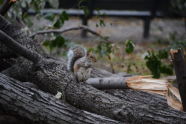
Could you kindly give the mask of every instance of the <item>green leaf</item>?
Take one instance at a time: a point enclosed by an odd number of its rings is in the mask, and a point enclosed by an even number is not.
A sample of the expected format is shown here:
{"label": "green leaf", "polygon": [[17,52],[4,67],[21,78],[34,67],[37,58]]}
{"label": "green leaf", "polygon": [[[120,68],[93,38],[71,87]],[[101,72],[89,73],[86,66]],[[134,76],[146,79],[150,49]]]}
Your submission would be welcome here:
{"label": "green leaf", "polygon": [[105,23],[104,20],[100,19],[99,22],[99,24],[101,27],[105,27]]}
{"label": "green leaf", "polygon": [[130,54],[131,53],[133,52],[135,47],[134,43],[130,40],[127,40],[125,44],[125,49],[126,53]]}
{"label": "green leaf", "polygon": [[160,73],[161,71],[160,70],[161,62],[158,56],[152,51],[148,51],[148,55],[146,57],[145,55],[146,65],[148,67],[152,74],[154,78],[159,78],[160,77]]}
{"label": "green leaf", "polygon": [[91,13],[90,12],[87,6],[81,6],[80,9],[82,9],[84,13],[85,16],[87,16]]}
{"label": "green leaf", "polygon": [[54,47],[58,47],[58,48],[62,47],[66,47],[66,40],[61,36],[57,36],[56,39],[55,38],[52,42]]}
{"label": "green leaf", "polygon": [[161,73],[168,74],[168,75],[172,75],[173,73],[173,69],[171,65],[161,65],[160,69]]}
{"label": "green leaf", "polygon": [[54,21],[54,20],[56,16],[53,14],[48,14],[45,16],[45,20],[46,19],[50,21]]}
{"label": "green leaf", "polygon": [[50,51],[54,48],[52,45],[52,41],[48,40],[44,42],[43,45],[43,46],[48,47]]}
{"label": "green leaf", "polygon": [[59,17],[62,24],[65,24],[63,23],[67,20],[69,20],[69,16],[68,15],[64,10],[60,15]]}
{"label": "green leaf", "polygon": [[49,46],[50,42],[49,40],[46,41],[42,44],[46,47]]}
{"label": "green leaf", "polygon": [[99,44],[98,45],[96,49],[96,52],[99,53],[100,56],[106,56],[104,55],[108,56],[112,51],[112,44],[107,42],[108,43],[102,42]]}
{"label": "green leaf", "polygon": [[3,2],[3,0],[0,0],[0,6]]}
{"label": "green leaf", "polygon": [[53,25],[54,28],[60,28],[62,25],[61,21],[59,19],[57,20],[56,21]]}
{"label": "green leaf", "polygon": [[167,59],[169,54],[168,55],[168,51],[166,50],[159,50],[158,55],[159,58],[162,59]]}
{"label": "green leaf", "polygon": [[69,17],[67,13],[65,12],[67,11],[63,11],[60,16],[62,18],[65,20],[69,20]]}
{"label": "green leaf", "polygon": [[58,36],[53,40],[48,40],[43,43],[43,46],[47,47],[51,50],[50,51],[54,49],[55,48],[59,48],[63,47],[66,48],[67,46],[67,40],[65,40],[62,36]]}

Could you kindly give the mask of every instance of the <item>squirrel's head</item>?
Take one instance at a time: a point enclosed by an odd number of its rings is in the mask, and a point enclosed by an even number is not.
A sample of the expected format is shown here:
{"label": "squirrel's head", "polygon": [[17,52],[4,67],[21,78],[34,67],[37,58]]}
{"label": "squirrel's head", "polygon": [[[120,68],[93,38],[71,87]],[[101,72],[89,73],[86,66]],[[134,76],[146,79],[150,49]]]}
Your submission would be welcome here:
{"label": "squirrel's head", "polygon": [[95,55],[90,52],[87,52],[87,56],[89,60],[90,59],[92,62],[96,62],[97,60]]}

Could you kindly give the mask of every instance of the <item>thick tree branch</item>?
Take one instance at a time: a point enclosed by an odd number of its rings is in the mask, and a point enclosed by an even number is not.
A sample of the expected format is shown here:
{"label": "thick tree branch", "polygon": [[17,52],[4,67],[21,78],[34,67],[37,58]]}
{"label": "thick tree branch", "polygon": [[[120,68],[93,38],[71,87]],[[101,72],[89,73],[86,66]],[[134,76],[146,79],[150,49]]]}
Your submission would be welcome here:
{"label": "thick tree branch", "polygon": [[17,116],[24,117],[28,122],[28,120],[35,123],[54,124],[75,123],[82,123],[90,124],[97,123],[112,124],[116,124],[121,123],[105,117],[87,112],[73,107],[55,98],[51,95],[43,92],[37,89],[33,88],[26,87],[23,83],[10,78],[0,73],[0,108],[9,113],[9,114],[13,114]]}
{"label": "thick tree branch", "polygon": [[61,34],[69,31],[76,30],[84,30],[94,35],[99,37],[104,40],[107,41],[112,42],[107,39],[105,39],[107,38],[103,36],[96,32],[92,30],[86,26],[77,26],[79,27],[74,27],[66,29],[58,29],[48,30],[40,31],[36,32],[29,36],[32,37],[33,37],[40,34],[55,33],[57,33]]}
{"label": "thick tree branch", "polygon": [[42,56],[37,53],[33,51],[31,51],[27,49],[23,46],[18,43],[12,38],[9,36],[4,32],[0,30],[0,41],[4,43],[4,44],[15,52],[31,61],[35,63],[37,63],[40,59],[41,61]]}

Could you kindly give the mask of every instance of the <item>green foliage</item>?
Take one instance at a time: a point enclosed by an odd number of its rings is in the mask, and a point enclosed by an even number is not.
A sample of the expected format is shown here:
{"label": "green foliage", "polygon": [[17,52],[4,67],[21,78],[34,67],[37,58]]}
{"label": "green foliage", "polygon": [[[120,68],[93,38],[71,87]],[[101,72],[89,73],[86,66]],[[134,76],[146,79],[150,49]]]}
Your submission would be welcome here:
{"label": "green foliage", "polygon": [[3,0],[0,0],[0,6],[3,2]]}
{"label": "green foliage", "polygon": [[159,78],[160,76],[160,70],[161,62],[158,56],[152,51],[150,51],[152,52],[148,51],[148,54],[145,58],[147,67],[148,67],[152,74],[154,78]]}
{"label": "green foliage", "polygon": [[167,50],[159,50],[158,53],[159,58],[162,59],[168,59],[169,54],[168,54]]}
{"label": "green foliage", "polygon": [[177,49],[181,49],[179,48],[184,49],[186,49],[186,39],[184,40],[178,40],[172,41],[169,47],[169,49],[172,48]]}
{"label": "green foliage", "polygon": [[170,63],[170,65],[166,65],[162,63],[161,62],[160,71],[160,72],[165,74],[172,75],[173,73],[173,67]]}
{"label": "green foliage", "polygon": [[[65,21],[69,20],[68,14],[64,11],[59,15],[56,15],[55,19],[56,17],[56,19],[53,25],[54,28],[59,28],[63,26]],[[49,19],[53,19],[53,17],[49,16]]]}
{"label": "green foliage", "polygon": [[96,23],[96,27],[105,27],[106,25],[103,19],[99,19],[99,23]]}
{"label": "green foliage", "polygon": [[58,19],[54,22],[53,27],[55,28],[59,28],[63,25],[60,20],[61,19]]}
{"label": "green foliage", "polygon": [[[36,17],[39,18],[41,17],[40,10],[44,9],[46,2],[48,2],[52,7],[57,8],[59,3],[58,4],[58,0],[24,0],[22,1],[18,1],[12,6],[8,12],[8,17],[12,19],[13,18],[18,18],[24,21],[25,24],[27,24],[27,26],[32,26],[33,24],[32,20],[29,18],[27,17],[29,17],[27,13],[29,9],[37,12]],[[57,17],[53,14],[50,14],[50,18],[48,15],[47,19],[49,19],[51,21],[55,21],[55,22],[56,23],[55,25],[56,27],[59,26],[59,21],[56,21],[56,20],[59,20],[57,19],[55,20],[54,18],[55,17]],[[63,20],[67,19],[66,18],[66,15],[63,14],[63,16],[65,16],[60,23],[61,26],[64,22]],[[0,0],[1,3],[3,1],[1,0]],[[53,15],[53,18],[52,17]]]}
{"label": "green foliage", "polygon": [[99,9],[96,9],[97,14],[96,18],[100,19],[99,20],[99,21],[96,25],[96,27],[105,27],[106,25],[104,21],[101,17],[105,15],[104,13],[101,13]]}
{"label": "green foliage", "polygon": [[164,74],[169,74],[169,75],[173,74],[173,72],[172,65],[168,64],[163,64],[163,60],[168,58],[168,52],[165,50],[161,50],[156,53],[153,51],[148,51],[148,55],[146,57],[145,55],[146,65],[148,67],[152,74],[154,78],[159,78],[162,72]]}
{"label": "green foliage", "polygon": [[48,40],[43,43],[44,46],[48,48],[49,48],[50,52],[51,51],[55,48],[63,48],[61,47],[66,48],[67,46],[67,40],[65,40],[62,36],[58,36],[53,40]]}
{"label": "green foliage", "polygon": [[82,9],[84,13],[85,16],[87,16],[91,13],[90,12],[87,6],[81,6],[80,9]]}
{"label": "green foliage", "polygon": [[131,53],[133,52],[135,47],[134,43],[130,40],[127,40],[125,43],[125,49],[126,53],[130,54]]}
{"label": "green foliage", "polygon": [[65,21],[69,20],[69,16],[68,15],[64,10],[59,16],[60,19],[62,24],[64,24]]}
{"label": "green foliage", "polygon": [[24,0],[22,1],[17,1],[11,8],[8,12],[8,16],[11,18],[19,17],[20,18],[24,20],[26,18],[23,18],[26,13],[28,10],[29,9],[35,10],[36,12],[40,12],[41,9],[44,8],[46,1],[40,0]]}
{"label": "green foliage", "polygon": [[50,21],[54,21],[54,20],[56,16],[56,15],[50,13],[45,15],[45,19],[49,20]]}
{"label": "green foliage", "polygon": [[108,56],[112,51],[112,44],[108,42],[103,42],[99,43],[95,50],[96,52],[97,53],[101,56],[106,56],[104,55]]}

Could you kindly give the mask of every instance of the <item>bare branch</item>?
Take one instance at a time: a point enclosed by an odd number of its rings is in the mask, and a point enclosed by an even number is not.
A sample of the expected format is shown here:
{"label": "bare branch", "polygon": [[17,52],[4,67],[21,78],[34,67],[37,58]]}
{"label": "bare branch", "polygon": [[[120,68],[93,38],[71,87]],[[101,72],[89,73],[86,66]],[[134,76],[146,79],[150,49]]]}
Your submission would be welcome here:
{"label": "bare branch", "polygon": [[94,35],[99,37],[104,40],[107,41],[112,42],[110,41],[105,37],[94,31],[88,27],[86,26],[79,26],[77,27],[73,27],[66,29],[59,29],[45,30],[36,32],[29,36],[32,37],[33,37],[40,34],[54,33],[58,33],[61,34],[69,31],[76,30],[85,30],[90,33]]}

